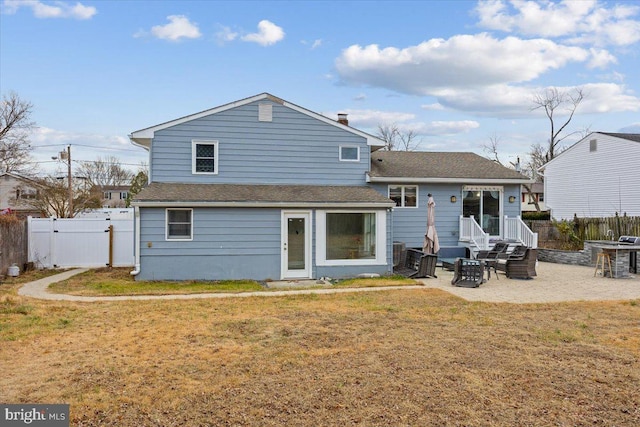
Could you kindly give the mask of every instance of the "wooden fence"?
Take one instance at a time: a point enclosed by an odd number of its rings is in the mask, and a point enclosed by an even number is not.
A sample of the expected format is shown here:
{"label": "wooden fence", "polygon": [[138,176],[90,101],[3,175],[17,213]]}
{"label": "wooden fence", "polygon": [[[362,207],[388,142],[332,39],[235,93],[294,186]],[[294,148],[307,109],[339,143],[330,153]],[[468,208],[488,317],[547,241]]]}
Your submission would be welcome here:
{"label": "wooden fence", "polygon": [[616,216],[603,218],[574,218],[574,233],[582,240],[616,240],[621,236],[640,236],[640,217],[630,217],[625,215],[621,216],[616,214]]}
{"label": "wooden fence", "polygon": [[[613,217],[595,218],[575,218],[571,221],[573,233],[577,239],[581,241],[590,240],[618,240],[620,236],[640,236],[640,217],[630,217],[625,215],[621,216],[617,215]],[[533,231],[538,233],[539,241],[545,242],[558,240],[562,238],[561,234],[552,221],[538,220],[524,221]]]}
{"label": "wooden fence", "polygon": [[14,263],[19,266],[21,272],[23,271],[25,263],[28,261],[28,240],[27,223],[26,219],[8,218],[3,218],[0,222],[0,277],[6,275],[8,268]]}

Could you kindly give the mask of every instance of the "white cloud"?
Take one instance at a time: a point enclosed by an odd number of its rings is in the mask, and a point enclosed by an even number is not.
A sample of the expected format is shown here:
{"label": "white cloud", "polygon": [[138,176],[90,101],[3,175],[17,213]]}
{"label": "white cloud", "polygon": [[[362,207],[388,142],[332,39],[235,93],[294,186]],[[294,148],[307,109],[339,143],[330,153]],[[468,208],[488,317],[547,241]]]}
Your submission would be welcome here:
{"label": "white cloud", "polygon": [[418,134],[429,136],[451,135],[469,132],[469,131],[480,127],[480,125],[477,121],[466,120],[462,121],[434,121],[422,124],[414,129]]}
{"label": "white cloud", "polygon": [[74,5],[71,5],[66,2],[59,1],[51,2],[53,4],[47,4],[37,0],[5,0],[4,5],[5,12],[9,14],[17,13],[18,9],[23,7],[31,9],[35,17],[43,19],[50,18],[70,18],[82,20],[90,19],[97,14],[97,9],[92,6],[86,6],[78,2]]}
{"label": "white cloud", "polygon": [[321,46],[323,42],[322,39],[315,39],[311,47],[311,49],[315,49]]}
{"label": "white cloud", "polygon": [[51,157],[57,157],[59,152],[65,150],[67,145],[72,145],[72,160],[77,161],[93,161],[99,156],[113,156],[118,158],[125,168],[136,171],[140,162],[148,162],[148,153],[144,150],[135,148],[130,142],[128,138],[120,135],[109,135],[89,133],[74,132],[44,127],[37,127],[30,133],[30,139],[34,148],[33,157],[39,164],[39,175],[45,175],[53,172],[61,166],[60,162],[52,161]]}
{"label": "white cloud", "polygon": [[175,41],[185,38],[193,39],[201,37],[201,34],[197,24],[192,23],[185,15],[171,15],[166,18],[170,21],[168,24],[164,25],[153,26],[151,30],[152,35],[160,39]]}
{"label": "white cloud", "polygon": [[514,0],[510,1],[498,0],[480,0],[475,10],[479,18],[479,26],[487,29],[511,32],[533,37],[571,37],[572,43],[586,43],[598,45],[613,45],[622,46],[632,44],[640,40],[640,21],[632,18],[640,13],[640,7],[633,5],[618,4],[610,7],[606,4],[595,0],[584,0],[580,1],[568,0],[559,2]]}
{"label": "white cloud", "polygon": [[[381,111],[375,110],[356,110],[347,109],[339,111],[348,114],[348,119],[351,125],[358,127],[376,128],[380,124],[397,124],[410,121],[415,119],[415,115],[410,113]],[[337,113],[332,113],[326,117],[337,118]]]}
{"label": "white cloud", "polygon": [[284,39],[285,33],[282,28],[267,20],[263,20],[258,23],[258,32],[245,35],[240,38],[244,41],[254,42],[264,46],[272,45]]}
{"label": "white cloud", "polygon": [[619,129],[618,131],[622,133],[633,133],[640,134],[640,122],[637,122]]}
{"label": "white cloud", "polygon": [[228,42],[234,41],[238,36],[238,33],[233,31],[230,27],[222,26],[221,26],[220,30],[215,34],[216,38],[219,44],[224,44]]}
{"label": "white cloud", "polygon": [[[531,111],[533,94],[545,88],[537,87],[526,87],[506,85],[494,85],[475,89],[449,89],[441,91],[438,95],[439,101],[445,106],[483,116],[520,117],[526,118],[544,114],[541,110]],[[640,99],[627,91],[624,85],[609,83],[591,83],[580,86],[586,95],[577,112],[579,114],[602,113],[633,111],[640,111]],[[556,87],[560,91],[570,92],[575,87]]]}
{"label": "white cloud", "polygon": [[624,85],[609,83],[595,83],[582,86],[587,96],[580,106],[580,111],[584,113],[604,113],[634,111],[640,111],[640,99],[629,92]]}
{"label": "white cloud", "polygon": [[386,88],[409,94],[428,95],[439,89],[453,87],[468,88],[499,84],[530,81],[551,70],[561,68],[572,62],[583,62],[589,59],[590,51],[581,48],[561,45],[549,40],[539,39],[525,40],[514,37],[496,39],[485,33],[474,35],[459,35],[446,39],[432,39],[418,45],[400,49],[394,47],[380,48],[377,44],[364,47],[353,45],[345,49],[335,62],[336,68],[343,81],[358,85],[367,85]]}
{"label": "white cloud", "polygon": [[589,69],[590,68],[604,68],[612,63],[617,63],[617,59],[611,54],[607,50],[592,48],[589,49],[591,58],[587,65]]}
{"label": "white cloud", "polygon": [[[347,109],[339,111],[348,114],[348,119],[351,125],[360,128],[371,129],[374,133],[380,125],[396,125],[401,131],[413,131],[419,135],[429,136],[438,135],[451,135],[467,132],[480,126],[479,122],[466,120],[464,121],[442,121],[422,122],[416,121],[416,114],[393,111],[365,110],[355,110]],[[330,118],[335,120],[338,113],[331,112],[322,114]]]}
{"label": "white cloud", "polygon": [[434,103],[432,104],[425,104],[421,105],[421,108],[425,110],[430,111],[444,110],[446,108],[439,103]]}

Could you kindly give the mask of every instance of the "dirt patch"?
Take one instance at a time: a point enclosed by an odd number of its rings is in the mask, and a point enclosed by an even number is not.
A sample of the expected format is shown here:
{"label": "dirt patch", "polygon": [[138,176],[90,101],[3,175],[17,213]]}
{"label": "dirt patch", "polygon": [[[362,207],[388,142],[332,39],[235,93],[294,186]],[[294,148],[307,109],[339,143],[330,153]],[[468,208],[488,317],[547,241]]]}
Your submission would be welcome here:
{"label": "dirt patch", "polygon": [[[0,378],[0,400],[5,402],[70,403],[73,426],[294,425],[307,426],[330,425],[489,425],[605,425],[632,426],[640,424],[640,305],[635,302],[538,304],[520,305],[467,302],[436,289],[351,294],[217,300],[126,302],[90,304],[38,301],[14,296],[6,297],[5,307],[27,305],[30,309],[0,312],[0,359],[7,368]],[[20,317],[39,317],[41,323],[20,323]]]}

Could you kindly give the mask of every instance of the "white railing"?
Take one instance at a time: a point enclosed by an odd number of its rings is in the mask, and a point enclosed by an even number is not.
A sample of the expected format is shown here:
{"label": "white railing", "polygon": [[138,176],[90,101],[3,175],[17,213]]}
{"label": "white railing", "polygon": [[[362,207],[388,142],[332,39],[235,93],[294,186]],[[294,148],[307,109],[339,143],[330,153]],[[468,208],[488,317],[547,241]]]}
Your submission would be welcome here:
{"label": "white railing", "polygon": [[489,235],[483,231],[482,227],[476,222],[474,216],[466,217],[460,216],[460,241],[468,241],[473,246],[480,250],[485,250],[489,249]]}
{"label": "white railing", "polygon": [[504,218],[504,238],[516,240],[531,248],[538,248],[538,234],[534,232],[522,221],[520,215],[513,218],[506,216]]}

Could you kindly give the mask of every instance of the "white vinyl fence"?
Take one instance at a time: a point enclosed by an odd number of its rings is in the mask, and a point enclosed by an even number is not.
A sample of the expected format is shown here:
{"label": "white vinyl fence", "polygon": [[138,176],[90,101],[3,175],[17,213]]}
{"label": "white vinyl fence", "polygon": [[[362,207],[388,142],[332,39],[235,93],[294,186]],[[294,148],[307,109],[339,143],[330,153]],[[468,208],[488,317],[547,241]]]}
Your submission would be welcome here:
{"label": "white vinyl fence", "polygon": [[[82,218],[63,219],[47,218],[29,218],[28,222],[29,244],[29,261],[34,263],[36,268],[104,267],[109,265],[110,245],[112,245],[112,267],[125,267],[134,265],[134,219]],[[113,226],[113,236],[110,240],[109,226]]]}

